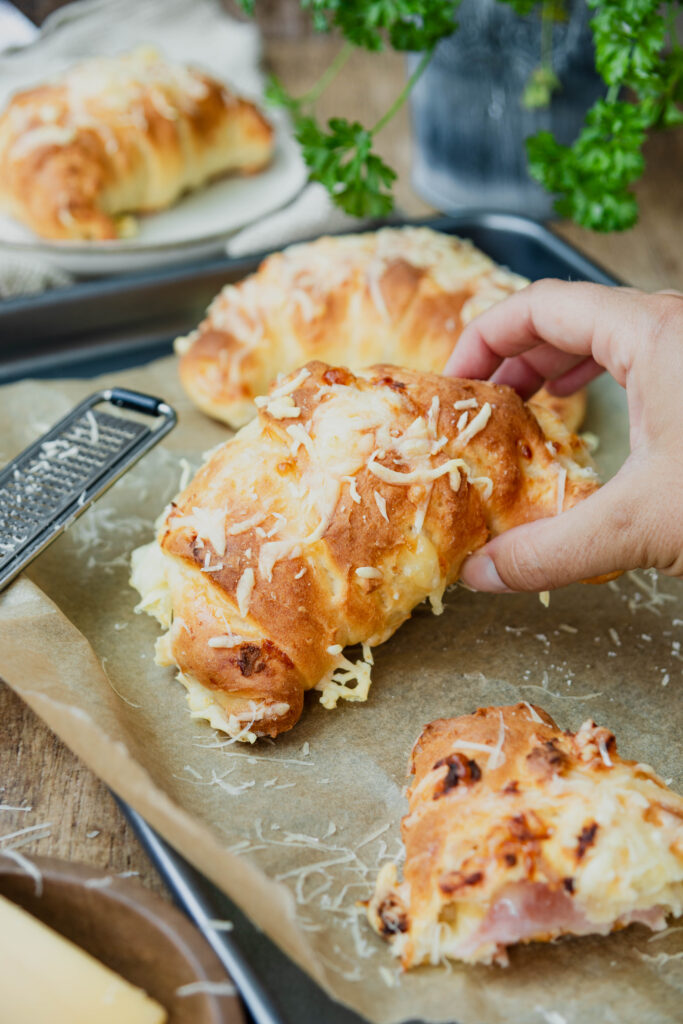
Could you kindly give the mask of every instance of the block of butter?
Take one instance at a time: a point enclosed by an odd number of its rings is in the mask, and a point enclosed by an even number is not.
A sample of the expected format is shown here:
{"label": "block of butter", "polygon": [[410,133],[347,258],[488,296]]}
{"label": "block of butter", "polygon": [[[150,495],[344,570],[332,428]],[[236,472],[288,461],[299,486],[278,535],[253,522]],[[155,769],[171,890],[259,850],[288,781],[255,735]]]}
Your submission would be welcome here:
{"label": "block of butter", "polygon": [[164,1008],[140,989],[132,985],[94,958],[0,895],[0,1024],[124,1024],[164,1024],[168,1019]]}

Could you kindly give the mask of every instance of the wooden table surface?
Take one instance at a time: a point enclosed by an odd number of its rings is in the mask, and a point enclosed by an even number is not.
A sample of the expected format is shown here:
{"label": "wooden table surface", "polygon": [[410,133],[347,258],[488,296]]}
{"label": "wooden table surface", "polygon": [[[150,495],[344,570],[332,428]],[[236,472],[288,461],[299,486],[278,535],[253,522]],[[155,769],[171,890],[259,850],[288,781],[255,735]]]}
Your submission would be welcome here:
{"label": "wooden table surface", "polygon": [[[25,854],[41,854],[76,860],[117,872],[137,871],[147,886],[163,892],[163,886],[105,786],[82,764],[4,684],[0,684],[0,807],[0,848],[14,845]],[[638,226],[627,233],[602,236],[565,224],[557,224],[555,230],[623,280],[646,289],[683,288],[683,191],[680,172],[683,167],[683,131],[650,140],[647,152],[648,170],[638,189],[642,214]],[[400,89],[404,78],[403,59],[391,53],[377,58],[359,53],[320,104],[321,114],[336,113],[374,123]],[[324,38],[269,39],[266,50],[271,68],[296,92],[303,92],[327,65],[339,44]],[[402,209],[415,216],[430,211],[411,190],[409,173],[411,142],[408,111],[401,112],[378,139],[380,151],[400,172],[397,194]],[[45,826],[11,839],[9,834],[35,826]],[[19,805],[23,810],[5,809]]]}

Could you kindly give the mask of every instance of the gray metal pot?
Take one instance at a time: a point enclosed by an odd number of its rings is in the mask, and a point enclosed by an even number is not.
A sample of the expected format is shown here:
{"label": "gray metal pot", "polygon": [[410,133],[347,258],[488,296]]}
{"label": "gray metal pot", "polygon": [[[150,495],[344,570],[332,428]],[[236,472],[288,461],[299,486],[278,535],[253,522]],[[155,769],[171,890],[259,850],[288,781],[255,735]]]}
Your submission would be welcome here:
{"label": "gray metal pot", "polygon": [[[518,17],[510,7],[494,0],[463,0],[458,16],[459,30],[439,44],[432,60],[411,94],[414,139],[413,186],[420,196],[439,209],[450,212],[464,208],[493,208],[544,218],[551,216],[553,198],[528,176],[524,139],[540,130],[550,130],[562,143],[572,142],[580,130],[586,110],[606,89],[595,69],[593,44],[589,24],[591,13],[582,0],[570,3],[568,21],[553,25],[553,67],[562,84],[547,109],[526,110],[521,103],[522,94],[532,72],[540,64],[541,26],[540,16]],[[419,54],[407,58],[411,72],[419,61]]]}

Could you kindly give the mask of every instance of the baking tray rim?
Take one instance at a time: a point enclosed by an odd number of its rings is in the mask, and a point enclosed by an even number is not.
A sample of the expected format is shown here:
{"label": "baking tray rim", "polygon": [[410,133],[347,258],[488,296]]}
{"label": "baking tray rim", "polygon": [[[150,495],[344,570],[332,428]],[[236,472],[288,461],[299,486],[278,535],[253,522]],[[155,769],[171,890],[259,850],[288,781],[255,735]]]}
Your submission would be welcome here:
{"label": "baking tray rim", "polygon": [[[0,301],[0,327],[4,317],[45,307],[70,305],[82,299],[115,295],[125,290],[141,291],[151,286],[203,277],[216,272],[251,268],[271,253],[287,247],[283,246],[261,250],[248,255],[195,262],[173,267],[162,267],[146,271],[78,281],[72,285],[27,296],[11,297]],[[473,209],[457,213],[440,214],[417,218],[393,219],[335,231],[315,233],[299,241],[304,242],[329,234],[333,236],[373,231],[381,227],[426,227],[452,234],[469,227],[489,229],[520,235],[542,243],[557,257],[585,269],[592,279],[607,284],[621,284],[619,280],[605,268],[584,254],[577,248],[557,235],[542,221],[520,214],[484,209]]]}

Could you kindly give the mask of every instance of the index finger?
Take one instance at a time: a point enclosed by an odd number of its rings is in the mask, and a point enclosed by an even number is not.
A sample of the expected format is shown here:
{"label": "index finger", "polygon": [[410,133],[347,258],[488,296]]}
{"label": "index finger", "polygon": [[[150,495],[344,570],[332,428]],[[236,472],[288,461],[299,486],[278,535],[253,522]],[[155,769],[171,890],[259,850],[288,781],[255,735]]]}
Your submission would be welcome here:
{"label": "index finger", "polygon": [[619,289],[588,283],[573,283],[546,279],[534,283],[492,307],[474,320],[462,333],[444,371],[447,375],[488,379],[506,358],[513,357],[545,343],[574,356],[592,356],[599,365],[608,369],[623,384],[626,365],[615,349],[615,328],[621,337],[628,336],[630,327],[636,325],[642,314],[642,298],[629,289]]}

